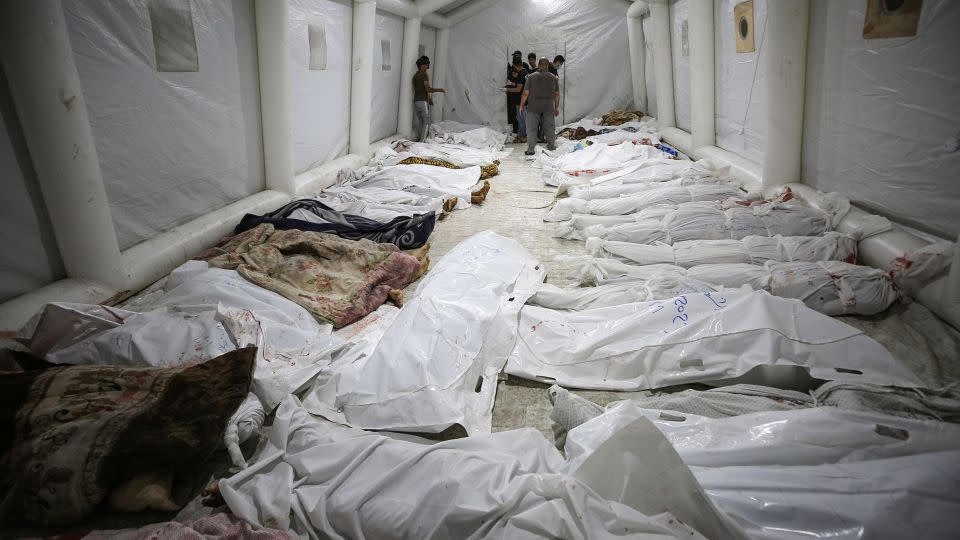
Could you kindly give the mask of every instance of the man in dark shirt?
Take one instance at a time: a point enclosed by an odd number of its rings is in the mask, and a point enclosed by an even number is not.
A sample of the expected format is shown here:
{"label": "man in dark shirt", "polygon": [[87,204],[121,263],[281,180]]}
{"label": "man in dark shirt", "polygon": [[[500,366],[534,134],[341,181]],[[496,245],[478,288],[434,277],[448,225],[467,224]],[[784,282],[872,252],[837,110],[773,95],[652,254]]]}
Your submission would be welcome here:
{"label": "man in dark shirt", "polygon": [[503,88],[507,93],[506,96],[507,103],[508,123],[512,125],[514,134],[518,134],[517,130],[518,126],[517,111],[519,103],[519,93],[511,90],[515,85],[516,74],[515,67],[518,63],[522,65],[522,53],[518,50],[513,53],[511,62],[507,64],[506,78],[506,82]]}
{"label": "man in dark shirt", "polygon": [[559,102],[560,98],[558,78],[548,72],[549,60],[545,57],[539,60],[537,72],[528,76],[525,85],[520,104],[520,112],[525,114],[528,148],[525,155],[533,155],[537,140],[537,133],[539,126],[543,125],[543,132],[546,137],[548,150],[556,150],[555,141],[556,137],[555,118],[559,113]]}
{"label": "man in dark shirt", "polygon": [[429,107],[433,105],[431,94],[436,92],[445,93],[445,89],[430,87],[429,78],[427,71],[430,65],[429,58],[425,55],[417,60],[416,64],[418,69],[412,80],[414,95],[414,104],[417,117],[419,121],[419,141],[425,140],[429,126],[431,122]]}
{"label": "man in dark shirt", "polygon": [[518,110],[522,93],[527,75],[520,57],[515,56],[508,79],[507,84],[504,88],[507,93],[508,121],[513,125],[513,131],[516,135],[516,142],[526,142],[524,128],[518,114]]}

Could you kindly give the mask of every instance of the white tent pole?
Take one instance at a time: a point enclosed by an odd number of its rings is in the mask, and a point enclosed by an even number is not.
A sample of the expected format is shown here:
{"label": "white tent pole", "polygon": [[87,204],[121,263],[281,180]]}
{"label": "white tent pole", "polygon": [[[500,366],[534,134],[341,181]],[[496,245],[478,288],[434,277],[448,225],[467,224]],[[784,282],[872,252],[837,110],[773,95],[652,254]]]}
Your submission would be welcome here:
{"label": "white tent pole", "polygon": [[398,133],[405,138],[411,138],[413,134],[413,87],[412,80],[416,71],[416,61],[418,57],[418,50],[420,37],[421,17],[405,18],[402,46],[401,61],[400,102],[398,117]]}
{"label": "white tent pole", "polygon": [[377,5],[375,0],[354,0],[352,51],[351,105],[350,118],[350,153],[365,155],[370,147],[374,44]]}
{"label": "white tent pole", "polygon": [[9,2],[0,7],[0,52],[16,108],[67,275],[74,278],[86,278],[106,284],[115,284],[121,281],[121,256],[80,81],[71,46],[61,1],[56,0],[39,0],[32,2]]}
{"label": "white tent pole", "polygon": [[674,97],[672,56],[671,47],[669,6],[666,0],[652,0],[649,2],[651,15],[651,25],[654,30],[653,43],[653,51],[655,75],[655,83],[657,91],[658,125],[660,131],[676,125]]}
{"label": "white tent pole", "polygon": [[702,147],[714,146],[716,141],[715,120],[715,75],[714,4],[712,0],[689,0],[689,31],[691,102],[691,149],[694,154]]}
{"label": "white tent pole", "polygon": [[[435,85],[440,88],[445,88],[446,81],[450,28],[439,28],[437,36],[433,78]],[[445,116],[445,104],[446,96],[442,93],[436,93],[434,97],[435,106],[434,109],[437,121],[443,120]]]}
{"label": "white tent pole", "polygon": [[627,11],[628,40],[630,53],[633,89],[634,108],[647,112],[647,100],[645,78],[645,55],[644,34],[641,17],[649,12],[649,5],[643,1],[637,1],[630,6]]}
{"label": "white tent pole", "polygon": [[261,119],[266,188],[289,194],[295,194],[292,131],[292,114],[289,63],[288,58],[288,3],[284,1],[256,0],[255,9],[261,106]]}
{"label": "white tent pole", "polygon": [[793,0],[789,2],[768,2],[766,32],[771,38],[767,40],[765,89],[766,115],[766,145],[763,162],[763,182],[765,186],[801,181],[801,161],[805,73],[809,11],[809,0]]}

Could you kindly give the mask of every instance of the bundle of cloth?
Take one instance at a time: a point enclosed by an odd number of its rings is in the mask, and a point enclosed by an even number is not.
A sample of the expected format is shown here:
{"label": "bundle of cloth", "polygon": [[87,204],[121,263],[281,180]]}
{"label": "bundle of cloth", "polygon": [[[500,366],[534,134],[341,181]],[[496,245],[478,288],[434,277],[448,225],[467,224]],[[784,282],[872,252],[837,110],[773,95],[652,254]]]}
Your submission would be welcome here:
{"label": "bundle of cloth", "polygon": [[[423,195],[403,190],[380,188],[368,186],[362,189],[348,185],[335,185],[325,189],[316,199],[342,212],[362,215],[380,221],[388,221],[400,215],[411,215],[427,213],[432,211],[442,215],[452,210],[458,202],[457,197],[448,195],[438,196]],[[342,173],[341,177],[353,177],[348,173]],[[382,209],[388,213],[381,213]]]}
{"label": "bundle of cloth", "polygon": [[595,144],[579,150],[554,157],[545,152],[540,153],[534,161],[533,166],[545,169],[543,177],[548,184],[557,182],[553,178],[555,173],[581,178],[585,180],[633,165],[641,164],[653,159],[671,159],[670,155],[659,150],[652,144],[653,140],[648,137],[635,142],[630,140],[615,144]]}
{"label": "bundle of cloth", "polygon": [[297,199],[276,210],[260,215],[246,214],[235,228],[234,232],[238,234],[263,224],[269,224],[277,230],[295,230],[329,233],[351,240],[367,239],[379,243],[388,243],[397,245],[400,249],[413,249],[425,246],[435,226],[437,215],[434,211],[410,216],[398,215],[386,223],[358,215],[341,213],[316,199]]}
{"label": "bundle of cloth", "polygon": [[380,244],[364,239],[355,241],[324,233],[296,230],[278,230],[267,222],[227,239],[223,244],[212,248],[197,257],[214,267],[236,270],[243,277],[260,286],[273,291],[303,306],[319,320],[338,328],[356,321],[379,307],[391,295],[402,299],[401,290],[425,271],[417,257],[401,252],[395,244]]}
{"label": "bundle of cloth", "polygon": [[361,190],[374,189],[400,191],[433,198],[441,198],[445,200],[445,208],[466,208],[473,204],[482,203],[490,189],[489,181],[481,179],[481,170],[479,166],[472,166],[464,168],[449,168],[424,164],[407,165],[369,166],[353,170],[344,170],[339,172],[337,188],[350,187]]}
{"label": "bundle of cloth", "polygon": [[630,277],[645,280],[654,276],[690,278],[697,284],[706,284],[712,291],[721,291],[725,288],[738,288],[746,284],[756,290],[764,290],[776,296],[801,300],[810,308],[828,315],[844,315],[848,314],[873,315],[884,311],[901,297],[900,291],[887,272],[879,269],[837,261],[791,262],[769,262],[764,265],[744,264],[705,264],[684,268],[667,265],[635,266],[611,259],[588,258],[580,261],[578,272],[581,283],[606,283],[612,280]]}
{"label": "bundle of cloth", "polygon": [[[554,431],[567,432],[564,447],[569,460],[600,447],[610,437],[634,428],[637,421],[650,421],[663,433],[713,501],[752,538],[787,540],[799,538],[857,538],[894,539],[915,537],[921,522],[925,539],[951,539],[960,523],[956,486],[960,479],[960,469],[952,465],[959,460],[960,427],[943,422],[899,417],[884,411],[852,411],[831,407],[783,409],[780,392],[766,394],[755,387],[740,387],[737,396],[730,393],[720,409],[723,416],[714,418],[693,411],[677,410],[680,399],[634,400],[613,403],[595,419],[589,404],[579,403],[573,414],[567,414],[569,400],[558,395],[553,416],[560,421]],[[723,389],[698,393],[714,403]],[[805,397],[792,392],[785,397],[789,400]],[[743,410],[748,413],[732,416],[725,413]],[[766,410],[749,411],[756,407],[770,407]],[[708,413],[715,408],[702,407]]]}
{"label": "bundle of cloth", "polygon": [[757,201],[732,199],[713,202],[697,202],[656,206],[625,216],[610,216],[610,221],[577,219],[578,215],[559,226],[554,235],[561,238],[578,239],[597,237],[609,240],[647,244],[662,242],[669,244],[690,240],[732,239],[738,240],[748,236],[818,236],[830,230],[849,211],[849,201],[837,195],[830,196],[836,204],[830,206],[822,204],[812,205],[795,197],[787,187],[774,199]]}
{"label": "bundle of cloth", "polygon": [[434,123],[429,126],[428,133],[428,142],[437,143],[446,143],[467,146],[473,148],[497,152],[502,151],[508,135],[485,126],[474,124],[464,124],[459,122],[446,120]]}
{"label": "bundle of cloth", "polygon": [[660,187],[671,187],[707,184],[724,184],[734,187],[740,187],[739,183],[729,179],[728,168],[719,168],[707,160],[692,161],[665,159],[654,159],[646,162],[621,169],[593,179],[584,184],[572,177],[568,178],[556,177],[559,181],[560,193],[566,192],[571,198],[590,200],[613,198],[646,191]]}
{"label": "bundle of cloth", "polygon": [[652,206],[667,204],[675,205],[688,202],[715,201],[743,196],[743,192],[728,185],[711,183],[687,186],[656,186],[620,197],[599,199],[582,199],[571,197],[558,200],[542,219],[548,222],[556,222],[570,220],[574,214],[617,215],[634,214]]}
{"label": "bundle of cloth", "polygon": [[614,126],[621,125],[628,122],[635,121],[641,121],[644,117],[644,113],[636,110],[632,111],[626,110],[614,110],[602,115],[601,120],[602,125]]}
{"label": "bundle of cloth", "polygon": [[[442,219],[447,212],[444,208],[444,200],[440,197],[420,197],[412,198],[407,202],[393,202],[378,200],[379,194],[363,190],[356,190],[352,188],[342,188],[338,190],[325,191],[311,198],[341,213],[359,216],[383,223],[388,222],[399,217],[411,217],[435,212],[438,219]],[[296,219],[310,218],[313,214],[296,211],[290,216],[296,216]],[[401,194],[406,192],[390,192]]]}
{"label": "bundle of cloth", "polygon": [[642,244],[591,238],[587,241],[588,249],[593,256],[616,258],[640,265],[667,264],[688,268],[697,265],[727,263],[764,264],[769,261],[781,262],[818,261],[834,260],[855,263],[857,255],[857,239],[847,234],[831,231],[819,236],[748,236],[738,240],[696,240],[677,242],[671,245],[663,243],[651,244]]}
{"label": "bundle of cloth", "polygon": [[[506,372],[514,376],[576,388],[631,391],[699,382],[704,383],[734,379],[749,372],[782,371],[785,365],[805,368],[814,379],[839,380],[906,387],[924,387],[923,382],[880,344],[855,328],[793,300],[745,289],[687,293],[660,300],[633,302],[571,310],[528,305],[520,311],[519,337],[506,365]],[[782,382],[795,384],[789,377]]]}
{"label": "bundle of cloth", "polygon": [[505,157],[510,153],[500,150],[471,148],[465,145],[445,143],[422,143],[403,140],[398,140],[387,146],[379,148],[371,160],[371,164],[383,166],[401,165],[418,165],[429,164],[437,167],[456,168],[467,168],[475,166],[480,168],[482,177],[486,179],[498,174],[498,167],[501,159]]}

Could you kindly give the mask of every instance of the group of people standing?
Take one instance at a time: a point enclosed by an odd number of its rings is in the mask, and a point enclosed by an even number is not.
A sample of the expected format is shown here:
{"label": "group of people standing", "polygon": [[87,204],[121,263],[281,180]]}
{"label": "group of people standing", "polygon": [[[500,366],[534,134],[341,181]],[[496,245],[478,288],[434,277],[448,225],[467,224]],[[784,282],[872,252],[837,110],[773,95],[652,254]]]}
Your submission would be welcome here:
{"label": "group of people standing", "polygon": [[[552,62],[546,57],[539,58],[532,52],[528,54],[528,62],[523,62],[521,51],[514,51],[507,73],[507,82],[503,89],[507,94],[508,121],[512,124],[516,142],[528,144],[526,155],[533,155],[537,141],[546,143],[549,150],[555,149],[556,130],[555,117],[559,115],[560,96],[559,81],[559,70],[566,61],[562,55],[555,56]],[[432,93],[445,93],[444,89],[431,87],[428,72],[431,62],[425,54],[416,61],[417,71],[412,80],[416,115],[419,122],[419,141],[425,140],[430,123],[430,108],[433,104]]]}
{"label": "group of people standing", "polygon": [[552,62],[546,57],[538,58],[534,52],[528,53],[527,62],[523,62],[521,51],[515,51],[508,67],[506,85],[503,87],[507,94],[508,121],[512,124],[517,143],[527,142],[526,155],[533,155],[537,141],[547,143],[547,149],[555,150],[555,118],[559,113],[560,94],[559,89],[559,71],[566,59],[561,55],[555,56]]}

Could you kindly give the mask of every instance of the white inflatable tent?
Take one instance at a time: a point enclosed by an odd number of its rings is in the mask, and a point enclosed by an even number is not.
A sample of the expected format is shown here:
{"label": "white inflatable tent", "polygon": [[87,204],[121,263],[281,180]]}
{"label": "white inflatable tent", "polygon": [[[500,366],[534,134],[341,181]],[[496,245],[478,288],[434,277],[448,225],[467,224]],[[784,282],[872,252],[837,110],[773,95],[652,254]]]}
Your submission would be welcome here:
{"label": "white inflatable tent", "polygon": [[[433,57],[433,83],[450,91],[437,97],[434,116],[469,123],[505,125],[503,97],[496,89],[511,49],[565,56],[562,119],[567,122],[630,106],[656,114],[664,140],[695,158],[706,157],[731,166],[734,177],[763,187],[795,182],[848,195],[858,206],[913,228],[875,237],[863,245],[864,261],[882,267],[896,255],[923,245],[933,235],[953,240],[957,232],[958,172],[956,34],[950,30],[959,9],[947,0],[925,0],[916,37],[866,40],[859,33],[867,1],[752,2],[752,52],[736,52],[735,0],[697,1],[540,0],[506,1],[319,0],[210,2],[197,0],[63,1],[4,6],[2,110],[4,119],[0,156],[6,190],[0,322],[9,331],[49,299],[96,301],[144,287],[217,238],[243,213],[271,208],[294,196],[331,184],[336,170],[361,165],[379,142],[412,132],[410,76],[420,51]],[[959,286],[942,283],[922,297],[940,315],[955,320]]]}
{"label": "white inflatable tent", "polygon": [[[655,118],[660,138],[694,160],[709,160],[754,194],[776,194],[786,185],[803,198],[818,190],[846,195],[854,206],[833,229],[856,236],[880,214],[894,222],[893,228],[858,241],[859,261],[879,269],[938,240],[955,241],[960,230],[960,64],[959,3],[946,0],[381,0],[38,0],[0,5],[0,172],[4,186],[0,255],[0,330],[12,334],[49,302],[104,303],[140,292],[230,232],[244,214],[265,212],[335,184],[339,171],[366,166],[377,150],[414,134],[411,81],[419,55],[431,56],[431,83],[448,91],[435,96],[434,119],[504,128],[508,122],[502,86],[505,64],[514,49],[546,56],[563,55],[560,125],[620,109],[638,109]],[[910,295],[954,328],[960,329],[960,250],[953,249],[951,270]],[[865,38],[868,9],[888,14],[921,5],[914,36]],[[378,415],[397,412],[393,404],[363,403],[339,413],[356,427],[384,428],[423,427],[403,416],[390,424]],[[597,473],[578,476],[538,440],[536,474],[569,474],[598,492],[611,479]],[[494,390],[472,396],[473,380],[451,371],[452,386],[438,389],[415,380],[408,385],[418,392],[470,397],[492,407]],[[304,405],[329,414],[320,383],[305,398]],[[302,411],[285,389],[272,404],[283,402],[286,417]],[[481,378],[495,382],[501,355],[485,364]],[[513,289],[486,300],[494,307],[514,301]],[[325,424],[315,428],[339,444],[348,439]],[[371,355],[370,372],[387,371],[376,363],[394,354]],[[460,411],[456,407],[434,425],[451,426]],[[478,438],[477,451],[530,433],[490,442]],[[614,441],[614,450],[631,456],[629,441]],[[473,442],[452,449],[469,459]],[[417,413],[442,415],[451,411],[431,406]],[[476,345],[485,360],[498,351]],[[354,388],[349,395],[358,402],[367,396]],[[464,295],[444,290],[455,301]]]}

